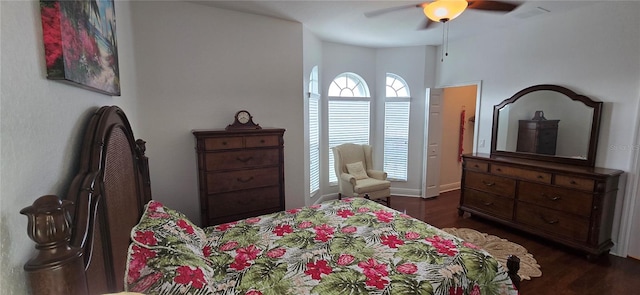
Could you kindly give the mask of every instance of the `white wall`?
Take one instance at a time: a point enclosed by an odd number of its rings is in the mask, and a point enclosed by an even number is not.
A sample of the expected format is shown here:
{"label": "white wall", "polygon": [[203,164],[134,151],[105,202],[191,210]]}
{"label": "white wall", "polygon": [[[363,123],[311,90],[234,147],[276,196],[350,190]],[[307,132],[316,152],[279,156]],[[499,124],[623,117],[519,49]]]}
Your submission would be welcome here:
{"label": "white wall", "polygon": [[[635,130],[638,119],[637,109],[640,98],[640,37],[638,30],[640,26],[640,3],[629,1],[607,1],[586,6],[560,15],[548,14],[529,19],[518,26],[490,31],[485,34],[449,43],[449,57],[439,66],[439,85],[454,85],[465,81],[482,80],[479,140],[491,141],[492,107],[524,88],[538,84],[558,84],[590,97],[604,102],[604,107],[596,162],[596,166],[625,170],[630,183],[638,179],[637,171],[631,170]],[[624,199],[620,193],[617,202],[617,219],[622,215]],[[632,235],[640,239],[640,229],[636,224]],[[488,152],[491,147],[488,143],[480,152]],[[622,193],[628,187],[620,187]]]}
{"label": "white wall", "polygon": [[140,121],[141,131],[138,135],[147,141],[147,154],[150,159],[150,171],[153,198],[182,212],[198,224],[200,220],[195,144],[191,129],[223,129],[233,121],[233,116],[238,110],[245,109],[251,113],[255,122],[264,127],[284,128],[285,178],[286,208],[304,206],[304,141],[303,77],[308,74],[303,72],[303,33],[302,24],[241,13],[180,1],[142,1],[131,3],[133,14],[133,32],[137,40],[136,53],[136,67],[139,72]]}
{"label": "white wall", "polygon": [[86,124],[94,110],[103,105],[118,105],[127,113],[134,131],[138,130],[136,72],[134,66],[133,37],[131,33],[131,16],[128,2],[115,2],[121,86],[121,97],[112,97],[54,81],[47,80],[46,76],[39,6],[38,1],[0,1],[1,40],[0,55],[2,67],[0,94],[1,148],[0,203],[0,284],[3,294],[28,294],[23,266],[33,253],[35,243],[27,237],[27,218],[19,213],[21,209],[30,205],[41,195],[55,194],[64,198],[71,180],[78,170],[80,146]]}

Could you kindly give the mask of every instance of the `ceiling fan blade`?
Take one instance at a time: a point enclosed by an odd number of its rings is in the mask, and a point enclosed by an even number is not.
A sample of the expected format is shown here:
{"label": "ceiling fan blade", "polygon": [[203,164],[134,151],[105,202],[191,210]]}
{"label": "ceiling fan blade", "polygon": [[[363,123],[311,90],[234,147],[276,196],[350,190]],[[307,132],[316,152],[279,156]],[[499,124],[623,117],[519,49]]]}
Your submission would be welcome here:
{"label": "ceiling fan blade", "polygon": [[519,6],[519,4],[515,4],[507,2],[499,1],[495,1],[484,0],[480,1],[468,1],[469,5],[468,6],[469,9],[473,9],[493,11],[504,12],[509,12],[513,10]]}
{"label": "ceiling fan blade", "polygon": [[388,13],[389,13],[409,8],[414,8],[419,6],[419,4],[408,4],[406,5],[396,6],[377,10],[369,12],[364,13],[365,17],[369,18],[374,17]]}
{"label": "ceiling fan blade", "polygon": [[433,28],[436,23],[436,22],[429,20],[431,19],[426,18],[425,17],[418,28],[418,30],[425,30]]}

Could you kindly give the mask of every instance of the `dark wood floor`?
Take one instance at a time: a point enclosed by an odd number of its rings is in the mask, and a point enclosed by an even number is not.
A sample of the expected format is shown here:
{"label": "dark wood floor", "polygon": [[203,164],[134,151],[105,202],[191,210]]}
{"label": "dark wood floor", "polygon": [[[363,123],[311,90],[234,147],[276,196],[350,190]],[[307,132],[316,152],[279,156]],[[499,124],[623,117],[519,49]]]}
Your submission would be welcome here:
{"label": "dark wood floor", "polygon": [[526,295],[592,294],[596,295],[615,294],[640,294],[640,261],[629,258],[623,258],[612,255],[604,255],[595,262],[587,261],[586,256],[568,248],[507,227],[502,225],[466,214],[462,217],[458,216],[459,191],[451,191],[432,199],[392,196],[391,201],[391,207],[397,210],[405,212],[411,216],[422,220],[434,226],[441,228],[449,227],[470,228],[507,239],[523,246],[530,252],[541,266],[543,276],[523,281],[521,287],[521,294]]}

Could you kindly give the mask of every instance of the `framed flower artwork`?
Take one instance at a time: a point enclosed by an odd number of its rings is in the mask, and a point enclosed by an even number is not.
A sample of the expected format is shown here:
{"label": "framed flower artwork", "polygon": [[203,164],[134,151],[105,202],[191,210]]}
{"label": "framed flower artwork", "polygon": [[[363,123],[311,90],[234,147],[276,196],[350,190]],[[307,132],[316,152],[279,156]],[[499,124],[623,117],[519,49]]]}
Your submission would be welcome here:
{"label": "framed flower artwork", "polygon": [[120,90],[115,13],[113,0],[40,0],[47,79],[58,80],[80,87],[113,96],[120,96]]}

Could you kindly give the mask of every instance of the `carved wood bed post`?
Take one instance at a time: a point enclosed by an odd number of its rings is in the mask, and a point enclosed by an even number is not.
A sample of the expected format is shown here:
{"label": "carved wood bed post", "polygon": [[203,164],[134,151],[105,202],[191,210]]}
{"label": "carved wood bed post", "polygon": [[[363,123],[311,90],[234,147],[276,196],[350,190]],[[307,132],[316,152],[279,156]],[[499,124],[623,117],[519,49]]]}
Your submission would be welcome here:
{"label": "carved wood bed post", "polygon": [[71,226],[71,220],[69,209],[73,207],[72,201],[60,200],[56,195],[46,195],[37,199],[32,205],[22,209],[20,213],[28,216],[28,235],[36,244],[36,255],[26,263],[24,267],[34,295],[43,294],[88,294],[84,263],[82,257],[82,249],[70,246]]}

